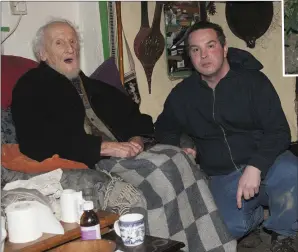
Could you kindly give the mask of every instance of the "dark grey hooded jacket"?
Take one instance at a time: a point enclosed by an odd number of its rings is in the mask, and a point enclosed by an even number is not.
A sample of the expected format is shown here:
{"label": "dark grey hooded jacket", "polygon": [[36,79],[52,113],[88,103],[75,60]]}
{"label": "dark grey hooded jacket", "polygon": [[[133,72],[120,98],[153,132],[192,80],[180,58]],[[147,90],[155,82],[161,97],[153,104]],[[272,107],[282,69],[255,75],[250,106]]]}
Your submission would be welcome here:
{"label": "dark grey hooded jacket", "polygon": [[173,89],[167,98],[162,112],[155,124],[157,140],[162,143],[179,146],[180,133],[186,133],[192,137],[195,143],[201,167],[208,175],[220,175],[229,174],[244,165],[253,165],[262,171],[263,178],[276,158],[290,146],[290,130],[278,96],[269,79],[260,71],[263,67],[261,63],[252,56],[249,52],[234,48],[229,48],[228,55],[230,70],[227,74],[218,84],[214,90],[210,88],[197,72],[184,80]]}

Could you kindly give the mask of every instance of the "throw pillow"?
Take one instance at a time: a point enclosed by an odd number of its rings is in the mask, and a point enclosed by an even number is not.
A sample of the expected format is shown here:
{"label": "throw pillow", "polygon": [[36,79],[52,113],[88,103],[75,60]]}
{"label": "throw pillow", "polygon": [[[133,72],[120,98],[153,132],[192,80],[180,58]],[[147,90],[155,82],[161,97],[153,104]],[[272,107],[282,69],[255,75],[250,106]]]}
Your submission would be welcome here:
{"label": "throw pillow", "polygon": [[120,75],[116,64],[115,63],[115,59],[114,57],[110,57],[110,58],[104,61],[90,76],[90,78],[102,81],[103,82],[115,87],[127,95],[127,93],[123,86],[121,82]]}
{"label": "throw pillow", "polygon": [[17,141],[15,129],[14,124],[12,118],[11,109],[10,107],[6,109],[1,109],[1,144],[12,143],[17,143]]}

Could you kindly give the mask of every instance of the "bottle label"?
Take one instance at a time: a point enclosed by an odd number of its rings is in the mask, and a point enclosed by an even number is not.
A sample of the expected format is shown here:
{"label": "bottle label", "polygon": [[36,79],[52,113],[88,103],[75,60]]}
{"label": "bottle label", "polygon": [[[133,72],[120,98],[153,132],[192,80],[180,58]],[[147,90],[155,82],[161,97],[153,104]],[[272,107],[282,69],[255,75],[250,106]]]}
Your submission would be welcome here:
{"label": "bottle label", "polygon": [[99,224],[97,224],[97,225],[89,227],[80,227],[81,231],[81,240],[88,240],[101,239],[100,228]]}

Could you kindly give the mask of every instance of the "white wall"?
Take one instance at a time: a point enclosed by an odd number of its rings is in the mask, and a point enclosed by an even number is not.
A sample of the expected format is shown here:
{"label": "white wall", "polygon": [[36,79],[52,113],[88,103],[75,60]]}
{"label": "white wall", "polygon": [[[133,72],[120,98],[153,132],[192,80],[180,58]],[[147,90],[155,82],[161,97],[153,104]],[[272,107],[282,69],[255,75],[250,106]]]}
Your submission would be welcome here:
{"label": "white wall", "polygon": [[[3,54],[8,54],[20,56],[32,59],[35,59],[31,47],[31,42],[38,28],[48,21],[53,17],[65,18],[71,21],[77,25],[82,38],[81,49],[81,69],[89,76],[103,60],[103,55],[101,47],[102,42],[100,26],[100,20],[98,2],[27,2],[27,15],[23,16],[18,28],[4,43],[2,50]],[[1,10],[2,26],[7,26],[12,29],[17,22],[18,16],[11,15],[9,2],[1,2]],[[2,38],[6,36],[6,33],[2,32]]]}

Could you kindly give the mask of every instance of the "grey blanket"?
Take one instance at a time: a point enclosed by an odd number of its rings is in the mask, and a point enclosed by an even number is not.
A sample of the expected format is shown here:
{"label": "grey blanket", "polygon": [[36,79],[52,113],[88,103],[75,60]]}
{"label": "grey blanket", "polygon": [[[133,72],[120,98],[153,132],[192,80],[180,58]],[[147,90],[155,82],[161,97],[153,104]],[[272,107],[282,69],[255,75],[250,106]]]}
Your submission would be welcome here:
{"label": "grey blanket", "polygon": [[133,207],[131,211],[144,213],[146,217],[146,232],[150,235],[182,241],[186,244],[185,251],[194,252],[221,252],[225,251],[230,252],[236,251],[237,242],[229,234],[220,216],[204,177],[198,166],[179,148],[173,146],[163,145],[157,145],[145,152],[144,152],[133,158],[114,158],[100,161],[97,165],[97,169],[104,169],[109,172],[117,174],[127,182],[131,184],[142,192],[146,200],[146,204],[141,207]]}

